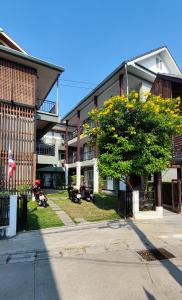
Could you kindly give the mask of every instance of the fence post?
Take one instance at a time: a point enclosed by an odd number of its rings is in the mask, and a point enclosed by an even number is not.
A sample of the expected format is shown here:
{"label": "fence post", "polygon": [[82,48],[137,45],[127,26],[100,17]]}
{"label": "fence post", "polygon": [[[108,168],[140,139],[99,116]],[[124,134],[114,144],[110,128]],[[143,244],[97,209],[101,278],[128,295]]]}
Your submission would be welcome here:
{"label": "fence post", "polygon": [[22,223],[23,229],[24,231],[27,227],[27,195],[22,195],[22,202],[23,200],[22,207]]}
{"label": "fence post", "polygon": [[135,191],[131,192],[133,193],[133,198],[132,196],[133,200],[133,216],[135,217],[136,214],[139,213],[139,191]]}
{"label": "fence post", "polygon": [[12,237],[16,235],[17,219],[17,195],[10,195],[10,208],[9,221],[9,225],[6,232],[7,237]]}

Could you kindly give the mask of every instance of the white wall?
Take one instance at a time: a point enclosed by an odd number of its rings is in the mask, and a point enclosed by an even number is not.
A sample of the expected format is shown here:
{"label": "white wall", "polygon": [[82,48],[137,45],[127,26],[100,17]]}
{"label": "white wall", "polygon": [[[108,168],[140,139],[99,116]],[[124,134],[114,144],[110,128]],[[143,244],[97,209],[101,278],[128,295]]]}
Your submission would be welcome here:
{"label": "white wall", "polygon": [[169,70],[166,64],[162,58],[162,57],[159,56],[161,59],[163,63],[162,64],[162,69],[159,69],[156,64],[156,59],[157,55],[154,55],[146,59],[139,61],[139,65],[140,64],[149,69],[152,71],[156,72],[157,73],[169,73]]}
{"label": "white wall", "polygon": [[162,181],[165,182],[171,182],[171,180],[176,179],[177,179],[177,169],[173,168],[169,168],[168,170],[162,172]]}

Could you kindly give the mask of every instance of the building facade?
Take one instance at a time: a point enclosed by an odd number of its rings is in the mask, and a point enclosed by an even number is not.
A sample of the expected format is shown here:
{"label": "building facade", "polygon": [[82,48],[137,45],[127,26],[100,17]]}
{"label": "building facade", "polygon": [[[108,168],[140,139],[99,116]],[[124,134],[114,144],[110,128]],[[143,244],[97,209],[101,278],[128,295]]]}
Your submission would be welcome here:
{"label": "building facade", "polygon": [[58,123],[50,130],[38,141],[36,146],[37,160],[37,168],[36,172],[37,174],[37,178],[41,178],[41,183],[44,188],[63,188],[65,185],[65,172],[64,168],[65,158],[65,124]]}
{"label": "building facade", "polygon": [[[58,123],[58,106],[56,102],[47,101],[47,96],[58,79],[60,75],[64,70],[63,68],[46,62],[29,55],[0,28],[0,170],[0,186],[2,190],[16,189],[19,185],[26,184],[32,185],[36,175],[36,162],[37,158],[36,151],[36,140],[40,139],[48,130]],[[16,163],[16,172],[12,178],[8,179],[8,151],[10,148],[12,152]]]}
{"label": "building facade", "polygon": [[[77,186],[80,186],[81,175],[84,175],[84,180],[87,186],[93,186],[94,192],[98,192],[99,184],[99,176],[97,168],[97,148],[89,146],[89,138],[83,134],[83,124],[90,121],[88,117],[88,112],[95,108],[103,105],[104,101],[113,96],[128,93],[134,90],[138,92],[145,102],[146,97],[143,93],[150,91],[157,95],[161,95],[164,97],[173,97],[182,96],[182,75],[179,68],[167,47],[164,46],[123,62],[120,66],[109,75],[87,96],[81,101],[69,112],[65,115],[62,121],[66,123],[66,162],[65,166],[66,172],[66,177],[67,185],[69,182],[70,174],[76,174],[77,178]],[[175,179],[180,172],[179,160],[181,153],[182,146],[181,137],[176,137],[174,140],[174,147],[173,160],[171,163],[171,168],[163,174],[167,180]],[[115,190],[115,184],[112,178],[107,178],[104,182],[104,189],[112,191]],[[120,185],[120,189],[125,189],[125,185],[121,180]],[[161,183],[161,177],[158,175],[157,181]],[[70,129],[72,133],[67,133]]]}

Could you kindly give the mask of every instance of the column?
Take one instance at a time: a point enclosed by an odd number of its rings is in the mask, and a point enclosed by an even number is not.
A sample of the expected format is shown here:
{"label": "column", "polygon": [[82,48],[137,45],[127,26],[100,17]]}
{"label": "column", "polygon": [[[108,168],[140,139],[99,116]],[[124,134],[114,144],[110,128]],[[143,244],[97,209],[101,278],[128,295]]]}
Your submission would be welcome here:
{"label": "column", "polygon": [[67,188],[69,183],[68,180],[68,170],[69,172],[68,168],[68,164],[65,164],[65,183]]}
{"label": "column", "polygon": [[66,142],[65,140],[66,144],[66,164],[68,164],[68,120],[66,120]]}
{"label": "column", "polygon": [[154,175],[154,179],[156,191],[156,210],[162,217],[163,213],[162,198],[162,179],[161,172],[156,172]]}
{"label": "column", "polygon": [[6,231],[6,236],[8,237],[12,237],[16,235],[17,218],[17,195],[11,195],[10,198],[10,206],[9,210],[10,208],[9,219],[9,225]]}
{"label": "column", "polygon": [[99,189],[99,173],[97,165],[97,159],[95,159],[93,167],[93,187],[94,193],[98,193]]}
{"label": "column", "polygon": [[77,161],[80,162],[80,110],[78,110],[77,113]]}
{"label": "column", "polygon": [[81,180],[81,168],[80,163],[78,160],[76,163],[76,186],[78,190],[80,188]]}

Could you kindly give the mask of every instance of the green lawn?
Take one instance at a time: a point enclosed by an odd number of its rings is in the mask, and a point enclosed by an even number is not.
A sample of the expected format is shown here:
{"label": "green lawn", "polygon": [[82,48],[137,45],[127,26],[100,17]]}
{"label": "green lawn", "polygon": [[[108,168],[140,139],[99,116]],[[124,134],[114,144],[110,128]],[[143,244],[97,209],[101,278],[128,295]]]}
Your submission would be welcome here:
{"label": "green lawn", "polygon": [[40,207],[38,207],[36,202],[34,201],[29,201],[28,204],[28,221],[27,230],[33,230],[47,228],[52,227],[61,226],[65,225],[63,223],[58,217],[52,209],[48,206],[46,208]]}
{"label": "green lawn", "polygon": [[121,218],[119,214],[117,212],[117,197],[113,196],[107,195],[103,193],[96,194],[96,199],[95,203],[88,202],[84,200],[83,199],[81,204],[78,204],[74,203],[68,199],[68,195],[66,191],[64,193],[54,194],[49,194],[48,197],[52,199],[58,205],[77,223],[77,218],[79,219],[83,219],[87,221],[112,220],[120,219]]}

